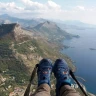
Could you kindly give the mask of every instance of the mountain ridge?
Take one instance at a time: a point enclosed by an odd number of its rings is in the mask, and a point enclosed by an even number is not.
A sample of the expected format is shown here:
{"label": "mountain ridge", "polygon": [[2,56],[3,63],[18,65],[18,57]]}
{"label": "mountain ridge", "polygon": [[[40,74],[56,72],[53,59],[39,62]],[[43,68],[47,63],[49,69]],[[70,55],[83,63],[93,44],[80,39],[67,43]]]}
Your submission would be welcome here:
{"label": "mountain ridge", "polygon": [[[70,67],[72,67],[74,70],[74,65],[72,65],[72,60],[65,55],[60,52],[62,45],[57,43],[57,42],[59,39],[64,39],[64,37],[61,38],[60,32],[58,32],[59,29],[59,31],[63,32],[60,28],[52,23],[45,21],[47,22],[43,22],[44,27],[40,26],[40,32],[39,30],[31,29],[30,31],[26,30],[25,30],[16,23],[16,25],[12,27],[13,26],[9,26],[12,28],[7,30],[9,27],[5,28],[7,31],[5,32],[3,27],[3,31],[1,30],[2,34],[3,32],[8,33],[6,32],[13,33],[17,33],[15,34],[14,34],[10,37],[14,37],[10,40],[8,39],[11,39],[7,36],[3,39],[0,38],[0,73],[3,77],[7,79],[7,80],[3,82],[6,85],[0,86],[0,93],[5,94],[1,96],[6,96],[6,94],[2,93],[1,90],[5,90],[8,94],[15,90],[15,86],[24,87],[22,88],[23,90],[25,85],[26,86],[27,83],[29,78],[29,74],[30,74],[32,69],[34,68],[35,64],[36,64],[43,58],[48,58],[53,60],[54,61],[58,58],[64,58],[66,60]],[[49,40],[50,39],[49,37],[54,35],[53,32],[55,32],[57,36],[54,37],[55,39],[58,38],[58,34],[60,38],[53,42]],[[50,36],[47,36],[44,34],[48,32],[52,32],[49,34],[48,35]],[[57,31],[50,31],[54,29],[54,27]],[[7,88],[11,85],[13,87],[9,88]],[[35,86],[31,87],[33,88],[33,89],[37,87]],[[40,35],[39,37],[37,33],[41,34]],[[43,39],[42,37],[42,33],[44,37]],[[9,24],[4,24],[7,25],[11,25]],[[46,28],[48,29],[46,32]],[[70,34],[67,33],[69,36]],[[45,28],[45,29],[42,28],[46,27]],[[4,37],[4,36],[5,35],[1,36]],[[12,39],[15,38],[15,40]],[[22,38],[25,37],[27,38]],[[43,29],[43,33],[42,31]],[[65,32],[66,34],[66,30]],[[47,37],[48,39],[46,39]],[[19,39],[19,43],[18,41]],[[36,82],[35,83],[36,85]]]}
{"label": "mountain ridge", "polygon": [[73,37],[73,35],[68,33],[64,30],[60,29],[60,27],[56,26],[58,25],[53,22],[47,21],[43,22],[45,23],[41,23],[34,27],[33,29],[38,33],[43,33],[41,34],[45,36],[50,40],[57,41],[61,40],[60,41],[64,39],[72,39]]}
{"label": "mountain ridge", "polygon": [[[22,38],[26,38],[27,41],[27,38],[30,38],[29,34],[30,35],[32,36],[32,33],[26,30],[28,32],[25,33],[24,29],[22,29],[20,25],[16,23],[12,23],[10,24],[4,24],[0,25],[0,38],[6,38],[10,37],[8,38],[18,41],[24,39]],[[8,36],[9,37],[7,37],[7,36]]]}
{"label": "mountain ridge", "polygon": [[6,24],[7,23],[6,20],[9,20],[8,24],[11,23],[18,23],[23,27],[29,27],[27,26],[33,27],[42,22],[46,20],[39,18],[41,19],[36,18],[38,19],[23,19],[15,17],[13,17],[7,14],[2,14],[4,15],[0,15],[1,20],[2,20],[4,21],[0,24],[5,23]]}

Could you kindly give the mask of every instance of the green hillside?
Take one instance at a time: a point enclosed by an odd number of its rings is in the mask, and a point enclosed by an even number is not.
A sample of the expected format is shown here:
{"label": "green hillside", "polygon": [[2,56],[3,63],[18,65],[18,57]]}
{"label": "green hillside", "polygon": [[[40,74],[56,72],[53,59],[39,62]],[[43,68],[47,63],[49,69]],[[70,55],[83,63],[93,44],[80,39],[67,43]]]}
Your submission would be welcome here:
{"label": "green hillside", "polygon": [[[14,91],[15,87],[23,88],[21,89],[23,90],[22,93],[24,91],[29,79],[31,72],[35,65],[36,64],[43,58],[48,58],[54,61],[58,58],[64,58],[73,69],[74,67],[70,59],[66,56],[60,53],[60,51],[61,45],[55,42],[50,42],[47,40],[41,37],[35,36],[34,35],[30,37],[26,32],[28,32],[28,31],[21,29],[19,25],[17,27],[17,24],[6,24],[1,26],[0,27],[0,95],[5,96],[9,96],[8,94]],[[36,87],[35,85],[34,87]]]}
{"label": "green hillside", "polygon": [[[24,94],[25,89],[29,81],[30,75],[35,65],[36,64],[43,58],[48,58],[52,60],[54,64],[54,62],[56,59],[61,58],[65,59],[71,69],[72,68],[74,71],[75,67],[72,63],[72,60],[68,57],[60,52],[60,51],[62,48],[62,46],[60,42],[57,42],[63,39],[65,38],[61,38],[57,39],[59,37],[57,36],[54,38],[57,40],[53,40],[49,37],[52,36],[54,36],[53,33],[59,34],[55,29],[54,33],[52,30],[52,33],[50,32],[52,29],[50,27],[49,36],[46,36],[45,34],[41,33],[44,32],[44,30],[40,33],[43,35],[43,36],[37,34],[31,31],[30,32],[21,28],[20,25],[16,24],[5,24],[1,26],[0,27],[0,95],[5,96],[10,96],[8,95],[12,93],[16,94],[13,96],[17,96],[17,92],[18,94],[18,96],[21,96],[21,94]],[[51,83],[53,86],[51,93],[51,94],[55,95],[54,85],[55,79],[53,75],[52,75],[51,79]],[[35,77],[33,84],[34,85],[31,88],[32,93],[36,88],[37,86],[37,77]],[[77,89],[82,95],[83,96],[82,91],[81,93],[80,89]],[[54,26],[56,30],[56,27],[58,30],[57,26]],[[49,26],[53,28],[52,26],[48,25],[47,27]],[[66,37],[67,39],[66,35],[62,34]],[[15,91],[18,89],[20,91]],[[49,31],[45,32],[46,33]],[[44,35],[44,38],[43,37]],[[47,38],[49,39],[46,39]]]}
{"label": "green hillside", "polygon": [[[29,76],[28,73],[29,73],[27,69],[22,60],[18,59],[15,58],[13,53],[11,49],[10,48],[11,43],[10,42],[12,41],[8,40],[10,41],[6,40],[0,40],[0,75],[4,78],[2,79],[0,79],[0,95],[4,96],[8,96],[4,94],[5,95],[1,95],[4,93],[8,93],[13,90],[14,86],[19,85],[25,85],[25,81],[28,81]],[[11,88],[7,89],[9,85],[10,85],[12,89],[11,90],[9,89]],[[5,77],[6,79],[4,82],[3,80]]]}

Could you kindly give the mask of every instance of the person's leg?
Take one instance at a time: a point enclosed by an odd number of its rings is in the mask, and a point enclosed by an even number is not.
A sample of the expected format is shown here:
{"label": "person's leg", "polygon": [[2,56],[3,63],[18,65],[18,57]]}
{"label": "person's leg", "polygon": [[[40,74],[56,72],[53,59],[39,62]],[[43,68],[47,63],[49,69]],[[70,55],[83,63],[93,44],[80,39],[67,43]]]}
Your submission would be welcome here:
{"label": "person's leg", "polygon": [[37,73],[38,77],[38,87],[35,93],[32,95],[30,96],[50,96],[50,77],[52,70],[52,64],[50,60],[48,59],[42,59],[39,64],[38,67]]}
{"label": "person's leg", "polygon": [[60,96],[80,96],[80,95],[74,88],[70,88],[72,87],[68,85],[65,85],[61,87],[60,92]]}
{"label": "person's leg", "polygon": [[61,59],[57,59],[55,62],[53,69],[54,75],[56,78],[56,96],[80,96],[76,91],[75,89],[71,88],[71,82],[69,74],[69,68],[66,62],[64,61],[66,60]]}

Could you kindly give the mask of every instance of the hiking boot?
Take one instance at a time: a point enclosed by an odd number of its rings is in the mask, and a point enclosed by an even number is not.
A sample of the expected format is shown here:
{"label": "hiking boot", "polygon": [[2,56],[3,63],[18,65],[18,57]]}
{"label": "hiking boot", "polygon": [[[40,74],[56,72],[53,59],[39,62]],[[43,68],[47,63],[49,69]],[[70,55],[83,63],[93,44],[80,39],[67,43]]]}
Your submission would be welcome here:
{"label": "hiking boot", "polygon": [[69,68],[66,62],[64,61],[66,60],[61,59],[57,59],[55,62],[54,66],[53,67],[53,71],[54,75],[56,78],[56,96],[60,95],[60,88],[65,85],[70,85],[71,87],[71,81],[69,75]]}
{"label": "hiking boot", "polygon": [[50,59],[42,59],[39,64],[38,67],[37,73],[38,77],[38,86],[40,86],[42,84],[48,84],[50,87],[50,75],[52,72],[52,63]]}

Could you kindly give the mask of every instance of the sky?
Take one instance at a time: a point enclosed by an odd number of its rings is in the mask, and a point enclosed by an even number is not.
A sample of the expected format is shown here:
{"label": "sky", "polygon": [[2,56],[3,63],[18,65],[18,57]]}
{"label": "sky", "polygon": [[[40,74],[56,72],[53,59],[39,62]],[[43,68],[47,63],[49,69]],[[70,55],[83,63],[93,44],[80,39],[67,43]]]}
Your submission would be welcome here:
{"label": "sky", "polygon": [[92,24],[96,24],[96,0],[0,0],[0,15],[5,14],[9,14],[9,15],[21,18],[25,18],[29,19],[34,18],[41,18],[50,19],[63,20],[61,21],[68,20],[77,20],[87,23]]}

